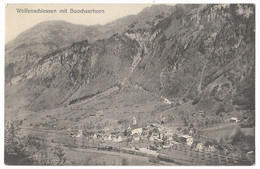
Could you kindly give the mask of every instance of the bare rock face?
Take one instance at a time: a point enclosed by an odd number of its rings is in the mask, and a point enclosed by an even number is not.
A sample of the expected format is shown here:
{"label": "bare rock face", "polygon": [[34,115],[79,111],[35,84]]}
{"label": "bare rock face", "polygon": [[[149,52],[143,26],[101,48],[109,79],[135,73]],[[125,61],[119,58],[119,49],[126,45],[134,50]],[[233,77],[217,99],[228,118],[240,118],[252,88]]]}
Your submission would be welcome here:
{"label": "bare rock face", "polygon": [[194,106],[201,107],[210,113],[216,113],[220,106],[231,112],[235,105],[240,109],[254,111],[255,73],[255,6],[246,5],[196,5],[154,6],[146,9],[137,15],[126,17],[111,23],[109,28],[104,26],[94,26],[90,27],[75,25],[64,22],[49,22],[41,23],[20,35],[13,41],[6,45],[6,100],[13,98],[14,93],[7,91],[11,90],[16,91],[15,95],[26,100],[22,107],[37,110],[54,108],[71,103],[75,100],[96,94],[115,86],[130,85],[139,86],[143,89],[163,97],[173,103],[181,103],[192,102]]}

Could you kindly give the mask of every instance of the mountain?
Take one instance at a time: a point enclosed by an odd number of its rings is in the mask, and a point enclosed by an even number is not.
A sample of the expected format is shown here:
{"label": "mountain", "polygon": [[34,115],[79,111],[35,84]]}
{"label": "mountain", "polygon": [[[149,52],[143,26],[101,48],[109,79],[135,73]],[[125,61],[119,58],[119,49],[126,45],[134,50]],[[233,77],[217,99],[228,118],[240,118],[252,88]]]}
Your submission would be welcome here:
{"label": "mountain", "polygon": [[[150,29],[149,36],[155,37],[152,41],[148,40],[146,46],[147,53],[140,62],[132,77],[132,83],[140,85],[150,91],[156,92],[175,102],[182,103],[191,101],[201,107],[206,111],[217,111],[218,107],[223,104],[229,109],[235,104],[254,110],[254,63],[255,59],[254,18],[254,7],[250,5],[175,5],[173,12],[170,16],[161,16],[161,20]],[[142,36],[146,34],[135,30],[129,30],[136,36]],[[239,102],[237,96],[244,97]]]}
{"label": "mountain", "polygon": [[[134,22],[138,22],[141,20],[151,19],[163,10],[170,8],[170,6],[164,5],[159,5],[149,8],[148,12],[146,9],[138,15],[132,15],[121,18],[111,22],[105,25],[96,25],[92,26],[78,25],[72,24],[65,21],[46,21],[38,24],[26,31],[21,33],[20,35],[6,45],[6,81],[9,82],[11,78],[16,76],[29,70],[31,64],[37,64],[38,61],[56,53],[61,49],[68,46],[74,42],[82,41],[87,39],[90,42],[100,39],[105,39],[110,37],[111,35],[124,32],[130,24]],[[146,16],[145,18],[142,16]]]}
{"label": "mountain", "polygon": [[104,26],[100,25],[90,27],[75,25],[59,21],[41,23],[20,35],[13,41],[6,45],[6,82],[5,91],[7,108],[19,107],[37,111],[65,106],[95,95],[116,86],[121,89],[130,86],[137,86],[142,89],[167,99],[175,106],[187,103],[191,103],[198,110],[202,110],[212,114],[217,114],[238,110],[244,110],[254,112],[255,74],[255,6],[250,4],[236,5],[186,5],[169,6],[165,5],[155,5],[145,9],[138,14],[125,17],[109,23]]}
{"label": "mountain", "polygon": [[13,77],[19,74],[24,73],[30,69],[30,65],[35,64],[45,56],[56,52],[60,49],[69,45],[73,42],[78,41],[84,40],[86,38],[90,39],[98,35],[98,31],[93,27],[88,27],[81,25],[76,25],[63,21],[45,21],[47,22],[40,23],[36,25],[30,29],[26,31],[21,33],[17,38],[10,42],[6,46],[6,67],[7,73],[6,80],[9,81]]}

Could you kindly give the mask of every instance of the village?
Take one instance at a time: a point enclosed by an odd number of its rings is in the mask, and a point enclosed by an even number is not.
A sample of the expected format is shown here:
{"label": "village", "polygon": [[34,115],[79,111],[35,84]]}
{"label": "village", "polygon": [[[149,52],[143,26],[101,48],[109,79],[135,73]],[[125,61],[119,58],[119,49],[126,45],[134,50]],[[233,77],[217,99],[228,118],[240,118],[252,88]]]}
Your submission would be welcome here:
{"label": "village", "polygon": [[[74,139],[74,144],[80,147],[105,147],[109,146],[118,148],[119,149],[130,149],[135,151],[139,151],[148,154],[155,155],[161,153],[168,155],[174,152],[174,149],[179,149],[186,151],[186,150],[203,153],[211,153],[219,155],[227,156],[231,156],[238,160],[238,157],[235,158],[236,154],[231,151],[230,147],[224,145],[220,145],[217,141],[202,135],[199,139],[195,134],[195,128],[189,127],[183,130],[179,128],[175,129],[168,127],[164,126],[164,122],[162,117],[161,124],[155,123],[150,123],[144,126],[139,126],[135,116],[132,120],[132,125],[124,127],[126,128],[122,130],[117,129],[112,131],[107,127],[102,128],[104,129],[85,130],[78,127],[74,127],[74,129],[68,129],[71,133],[70,137]],[[239,121],[236,117],[230,118],[230,123],[238,123]]]}
{"label": "village", "polygon": [[[158,157],[158,155],[163,155],[168,157],[173,161],[177,159],[181,160],[185,160],[192,164],[197,163],[222,165],[227,164],[232,165],[242,162],[238,159],[244,158],[244,163],[248,163],[248,159],[254,159],[254,153],[251,148],[246,151],[245,157],[241,157],[241,153],[237,151],[235,147],[230,144],[228,138],[217,140],[213,137],[208,135],[206,131],[212,128],[225,128],[227,127],[233,130],[236,126],[240,126],[243,119],[235,117],[224,117],[226,118],[212,121],[212,123],[205,121],[203,126],[199,120],[198,123],[192,123],[197,116],[201,116],[204,119],[210,119],[210,117],[204,117],[206,116],[204,112],[193,113],[189,116],[180,116],[180,122],[178,125],[174,126],[169,125],[169,117],[162,113],[157,120],[145,123],[137,116],[133,115],[124,120],[122,119],[119,120],[115,119],[112,120],[104,118],[104,114],[102,110],[97,112],[88,114],[90,115],[81,114],[82,117],[78,116],[70,117],[63,117],[64,121],[69,120],[70,124],[63,123],[58,114],[54,115],[48,115],[42,116],[38,122],[30,123],[25,122],[23,125],[27,125],[29,128],[38,130],[59,132],[63,139],[53,139],[52,142],[62,143],[65,147],[71,147],[83,149],[95,148],[104,149],[108,151],[116,150],[117,151],[124,151],[133,154],[140,154]],[[216,163],[209,160],[217,161]]]}

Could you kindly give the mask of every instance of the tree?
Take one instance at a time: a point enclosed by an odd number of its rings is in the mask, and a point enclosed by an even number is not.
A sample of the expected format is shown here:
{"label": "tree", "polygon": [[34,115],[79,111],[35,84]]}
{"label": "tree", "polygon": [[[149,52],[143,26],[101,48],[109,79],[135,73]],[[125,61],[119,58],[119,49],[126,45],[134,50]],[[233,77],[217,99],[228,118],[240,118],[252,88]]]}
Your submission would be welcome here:
{"label": "tree", "polygon": [[25,144],[26,137],[22,136],[20,133],[20,129],[18,126],[11,122],[9,122],[5,124],[5,133],[4,144],[5,142],[4,149],[4,160],[5,164],[12,165],[32,165],[34,162],[26,152],[25,150],[26,142]]}
{"label": "tree", "polygon": [[213,139],[212,142],[214,145],[217,145],[217,140],[215,139]]}
{"label": "tree", "polygon": [[209,123],[206,119],[205,124],[205,126],[208,127]]}
{"label": "tree", "polygon": [[183,134],[188,134],[188,130],[186,129],[184,129],[182,130]]}
{"label": "tree", "polygon": [[39,165],[45,165],[49,164],[48,153],[48,145],[46,140],[45,139],[37,138],[39,137],[28,136],[26,142],[26,150],[25,150],[30,156],[34,161],[34,164]]}
{"label": "tree", "polygon": [[218,115],[221,116],[222,116],[222,113],[226,112],[226,108],[223,103],[221,103],[218,108],[216,112],[217,117]]}
{"label": "tree", "polygon": [[23,136],[20,134],[20,130],[18,126],[13,124],[14,123],[8,123],[5,128],[5,164],[16,165],[63,165],[66,160],[64,156],[65,154],[62,148],[58,146],[54,145],[49,143],[46,139],[32,136]]}
{"label": "tree", "polygon": [[58,162],[57,165],[61,165],[65,163],[66,162],[66,158],[64,157],[65,153],[64,153],[62,148],[60,147],[55,147],[54,151],[54,155],[58,158]]}
{"label": "tree", "polygon": [[221,137],[219,141],[219,144],[224,144],[224,139]]}

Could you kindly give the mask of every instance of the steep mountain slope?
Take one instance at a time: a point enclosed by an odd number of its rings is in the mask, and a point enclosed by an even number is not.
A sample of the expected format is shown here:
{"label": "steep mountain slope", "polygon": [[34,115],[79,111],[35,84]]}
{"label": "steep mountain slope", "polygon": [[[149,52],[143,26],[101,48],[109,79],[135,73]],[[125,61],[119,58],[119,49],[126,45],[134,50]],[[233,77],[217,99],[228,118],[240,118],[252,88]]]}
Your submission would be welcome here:
{"label": "steep mountain slope", "polygon": [[17,75],[25,72],[30,69],[30,64],[37,64],[38,61],[44,58],[48,54],[52,54],[58,50],[71,44],[72,42],[79,41],[86,39],[91,39],[96,36],[97,36],[98,32],[94,27],[88,27],[81,25],[76,25],[63,21],[47,21],[38,24],[26,31],[22,33],[16,38],[10,42],[6,46],[6,81],[9,81],[9,79]]}
{"label": "steep mountain slope", "polygon": [[[26,68],[21,68],[22,63],[13,64],[13,66],[6,65],[6,78],[10,77],[10,83],[6,83],[6,106],[11,108],[15,99],[19,99],[21,104],[16,106],[24,107],[35,110],[49,109],[73,103],[79,100],[90,97],[114,86],[122,87],[130,85],[138,86],[145,90],[168,99],[177,105],[190,102],[199,109],[215,114],[232,111],[236,108],[245,110],[254,111],[254,93],[255,51],[254,32],[255,28],[254,17],[255,10],[253,5],[182,5],[168,6],[160,5],[147,8],[136,16],[129,16],[108,24],[109,27],[98,27],[95,31],[89,28],[90,34],[80,37],[81,32],[77,30],[78,42],[71,40],[71,45],[65,48],[67,40],[63,47],[54,41],[49,42],[59,46],[60,49],[37,60],[32,59],[34,64],[28,64]],[[13,69],[17,71],[10,76],[9,72]],[[68,38],[70,34],[64,33]],[[97,33],[102,32],[102,36]]]}
{"label": "steep mountain slope", "polygon": [[[148,53],[142,60],[133,74],[131,82],[142,86],[148,90],[158,93],[177,103],[192,101],[206,111],[215,112],[220,105],[224,104],[227,109],[232,109],[234,104],[249,109],[254,110],[254,62],[255,58],[254,33],[254,7],[251,5],[208,5],[204,6],[184,5],[178,5],[173,8],[173,13],[168,17],[161,16],[162,19],[149,30],[143,32],[138,30],[130,29],[131,36],[140,36],[147,35],[149,31],[148,37],[155,37],[153,41],[149,40],[145,41]],[[239,91],[239,88],[243,82],[243,89]],[[241,101],[236,101],[239,95]]]}
{"label": "steep mountain slope", "polygon": [[[17,96],[24,96],[28,99],[30,107],[36,110],[48,108],[53,108],[64,103],[69,97],[73,97],[68,101],[75,99],[74,97],[82,97],[88,95],[92,95],[116,85],[120,83],[125,76],[127,69],[131,63],[134,55],[137,53],[137,44],[127,37],[113,36],[108,40],[99,40],[93,43],[89,44],[88,41],[76,42],[70,46],[61,50],[60,52],[34,66],[27,72],[13,79],[9,85],[6,85],[17,89]],[[81,89],[78,93],[74,93]]]}

